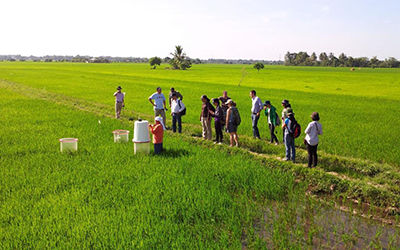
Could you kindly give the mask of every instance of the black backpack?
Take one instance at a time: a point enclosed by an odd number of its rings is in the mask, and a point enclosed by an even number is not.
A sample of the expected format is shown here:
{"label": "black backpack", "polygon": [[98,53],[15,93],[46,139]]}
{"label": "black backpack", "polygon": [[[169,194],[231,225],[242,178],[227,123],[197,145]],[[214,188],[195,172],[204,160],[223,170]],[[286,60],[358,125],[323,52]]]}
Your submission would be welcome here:
{"label": "black backpack", "polygon": [[241,123],[241,119],[240,114],[237,108],[235,107],[236,108],[232,108],[233,121],[234,125],[239,126]]}
{"label": "black backpack", "polygon": [[[181,117],[182,116],[186,115],[186,106],[180,113]],[[183,101],[179,100],[178,99],[178,104],[180,108],[182,108],[181,103]]]}

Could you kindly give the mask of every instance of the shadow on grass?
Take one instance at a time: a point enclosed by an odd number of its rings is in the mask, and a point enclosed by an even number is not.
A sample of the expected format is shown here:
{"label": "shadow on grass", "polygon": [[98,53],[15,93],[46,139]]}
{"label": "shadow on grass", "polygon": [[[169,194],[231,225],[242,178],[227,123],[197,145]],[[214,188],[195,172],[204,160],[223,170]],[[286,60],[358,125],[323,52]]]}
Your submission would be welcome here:
{"label": "shadow on grass", "polygon": [[174,149],[164,149],[162,153],[158,155],[157,155],[153,153],[153,155],[160,156],[158,157],[171,158],[178,158],[180,157],[189,155],[190,152],[184,149],[178,149],[180,150]]}

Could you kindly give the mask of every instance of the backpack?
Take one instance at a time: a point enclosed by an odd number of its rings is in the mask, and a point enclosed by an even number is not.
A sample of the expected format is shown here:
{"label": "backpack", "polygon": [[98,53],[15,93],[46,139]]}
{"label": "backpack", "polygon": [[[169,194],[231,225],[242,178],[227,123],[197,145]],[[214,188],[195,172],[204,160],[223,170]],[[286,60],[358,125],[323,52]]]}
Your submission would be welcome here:
{"label": "backpack", "polygon": [[[184,107],[184,108],[180,113],[181,117],[182,116],[186,115],[186,107]],[[179,108],[182,108],[181,103],[183,101],[179,100],[178,101]]]}
{"label": "backpack", "polygon": [[239,126],[241,122],[241,118],[239,112],[237,108],[232,108],[233,123],[235,126]]}
{"label": "backpack", "polygon": [[279,126],[281,123],[281,121],[279,115],[275,112],[276,119],[276,123],[275,126]]}
{"label": "backpack", "polygon": [[292,121],[291,119],[290,131],[293,131],[290,133],[294,138],[298,138],[300,136],[301,132],[301,127],[299,123],[294,119]]}

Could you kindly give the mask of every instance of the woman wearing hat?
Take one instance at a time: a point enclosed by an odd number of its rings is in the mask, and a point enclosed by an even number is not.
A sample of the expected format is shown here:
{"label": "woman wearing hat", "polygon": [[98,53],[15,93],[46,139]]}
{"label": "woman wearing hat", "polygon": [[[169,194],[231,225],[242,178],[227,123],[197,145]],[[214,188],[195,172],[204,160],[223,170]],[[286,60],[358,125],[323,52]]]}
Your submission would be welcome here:
{"label": "woman wearing hat", "polygon": [[149,128],[150,130],[153,135],[154,153],[157,154],[158,154],[162,153],[163,149],[163,136],[164,132],[166,129],[165,125],[163,121],[163,118],[159,116],[155,117],[155,125],[149,124]]}
{"label": "woman wearing hat", "polygon": [[273,105],[272,106],[270,101],[265,101],[264,106],[264,112],[268,119],[268,124],[270,132],[270,143],[273,143],[275,140],[275,144],[278,145],[278,140],[274,132],[275,132],[275,126],[279,125],[279,117],[277,117],[276,110],[276,109]]}
{"label": "woman wearing hat", "polygon": [[124,95],[121,91],[122,89],[120,85],[119,87],[118,85],[117,90],[114,94],[115,100],[115,108],[116,118],[119,120],[121,112],[123,106],[124,108]]}
{"label": "woman wearing hat", "polygon": [[212,135],[211,120],[211,116],[212,112],[215,112],[215,110],[213,106],[211,105],[210,100],[206,95],[202,95],[201,98],[203,104],[202,105],[202,109],[200,117],[200,121],[202,125],[202,135],[203,139],[210,140],[212,140]]}
{"label": "woman wearing hat", "polygon": [[322,126],[319,122],[320,118],[318,112],[313,112],[311,116],[312,122],[309,123],[305,131],[306,136],[305,137],[304,142],[306,145],[308,153],[308,166],[309,168],[318,166],[317,165],[318,159],[317,153],[317,149],[319,141],[319,139],[318,135],[322,135]]}

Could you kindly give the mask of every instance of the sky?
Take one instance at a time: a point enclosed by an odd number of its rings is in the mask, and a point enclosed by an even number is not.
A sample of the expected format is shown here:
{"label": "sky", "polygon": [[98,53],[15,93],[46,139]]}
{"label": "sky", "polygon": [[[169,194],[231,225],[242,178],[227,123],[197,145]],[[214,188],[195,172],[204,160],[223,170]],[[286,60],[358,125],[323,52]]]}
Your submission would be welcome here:
{"label": "sky", "polygon": [[212,58],[283,60],[287,51],[295,52],[304,51],[309,53],[332,52],[337,55],[342,52],[355,57],[368,56],[377,56],[382,59],[392,56],[400,59],[400,0],[275,0],[183,0],[12,0],[0,0],[0,54],[42,55],[79,55],[102,56],[167,57],[173,50],[175,45],[181,45],[189,57],[205,59]]}

